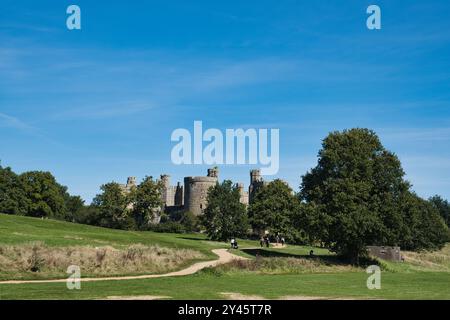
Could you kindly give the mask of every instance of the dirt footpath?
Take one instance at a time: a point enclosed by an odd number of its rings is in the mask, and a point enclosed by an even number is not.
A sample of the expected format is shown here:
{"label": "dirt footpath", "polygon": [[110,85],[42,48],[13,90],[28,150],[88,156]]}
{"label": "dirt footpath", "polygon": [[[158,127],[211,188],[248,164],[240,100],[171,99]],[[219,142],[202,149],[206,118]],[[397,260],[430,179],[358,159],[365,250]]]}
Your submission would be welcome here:
{"label": "dirt footpath", "polygon": [[[214,249],[211,251],[219,257],[217,260],[201,262],[196,263],[186,268],[181,270],[163,274],[157,274],[134,276],[103,277],[93,278],[81,278],[81,282],[101,281],[120,280],[131,280],[140,279],[159,278],[164,277],[183,276],[193,274],[202,269],[219,265],[227,263],[233,260],[245,260],[248,258],[241,257],[233,254],[227,251],[229,249]],[[53,280],[16,280],[0,281],[0,284],[16,284],[39,283],[57,283],[66,282],[68,279],[55,279]]]}

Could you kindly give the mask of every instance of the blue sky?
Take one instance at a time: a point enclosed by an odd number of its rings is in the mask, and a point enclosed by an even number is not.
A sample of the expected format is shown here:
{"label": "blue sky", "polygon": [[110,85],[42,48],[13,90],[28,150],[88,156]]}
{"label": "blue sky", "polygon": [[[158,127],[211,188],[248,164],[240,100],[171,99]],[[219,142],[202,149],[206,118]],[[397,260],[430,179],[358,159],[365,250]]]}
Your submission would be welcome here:
{"label": "blue sky", "polygon": [[[74,194],[78,194],[88,201],[97,193],[101,184],[110,181],[122,182],[129,176],[170,174],[174,183],[187,175],[204,175],[206,166],[174,166],[170,158],[172,130],[179,128],[192,128],[194,120],[202,120],[205,128],[280,128],[280,170],[277,176],[288,181],[297,191],[301,175],[314,165],[321,141],[330,131],[354,127],[366,127],[376,130],[386,147],[398,155],[415,191],[424,198],[438,193],[450,199],[450,4],[449,0],[425,1],[363,1],[264,1],[44,1],[2,0],[0,14],[0,156],[2,166],[11,166],[17,173],[29,170],[49,170]],[[382,30],[372,32],[366,28],[366,7],[371,4],[380,5],[382,12]],[[66,27],[66,8],[71,4],[79,4],[82,14],[82,31],[69,31]],[[221,177],[248,183],[249,166],[221,166]]]}

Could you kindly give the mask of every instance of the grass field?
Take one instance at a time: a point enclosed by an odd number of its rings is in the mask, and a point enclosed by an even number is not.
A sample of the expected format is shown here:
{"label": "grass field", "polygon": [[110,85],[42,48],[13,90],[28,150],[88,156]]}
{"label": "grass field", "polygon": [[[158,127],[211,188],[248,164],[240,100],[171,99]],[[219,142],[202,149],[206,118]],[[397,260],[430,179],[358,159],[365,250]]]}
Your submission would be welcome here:
{"label": "grass field", "polygon": [[215,257],[210,251],[211,248],[217,248],[226,247],[226,244],[208,241],[205,236],[194,234],[172,234],[149,232],[138,232],[109,229],[65,222],[53,220],[43,220],[36,218],[0,214],[0,244],[12,245],[28,243],[35,241],[39,241],[51,246],[81,246],[85,245],[94,246],[105,246],[107,245],[119,248],[138,243],[146,245],[152,245],[157,244],[161,246],[173,248],[184,248],[195,249],[200,251],[211,258]]}
{"label": "grass field", "polygon": [[[275,299],[287,297],[298,297],[384,299],[450,299],[450,245],[440,252],[432,253],[406,253],[406,263],[394,263],[382,262],[383,271],[381,281],[383,287],[379,290],[369,290],[366,286],[367,275],[364,269],[346,265],[340,262],[325,249],[313,248],[317,257],[313,261],[308,259],[308,254],[312,247],[292,246],[281,249],[271,249],[255,250],[256,242],[240,240],[239,243],[241,250],[232,252],[254,259],[246,263],[225,265],[204,270],[189,276],[135,280],[88,282],[83,282],[81,290],[67,290],[65,283],[15,284],[0,284],[0,299],[96,299],[114,296],[126,297],[131,296],[163,296],[174,299],[219,299],[229,297],[229,293]],[[203,259],[214,259],[211,249],[227,247],[227,244],[209,241],[202,235],[194,234],[187,235],[121,231],[106,229],[63,222],[5,215],[0,214],[0,246],[22,246],[37,241],[56,248],[76,246],[109,246],[121,249],[138,243],[147,246],[156,246],[178,249],[188,249],[197,251],[203,254]],[[6,279],[10,276],[0,274],[0,278]]]}

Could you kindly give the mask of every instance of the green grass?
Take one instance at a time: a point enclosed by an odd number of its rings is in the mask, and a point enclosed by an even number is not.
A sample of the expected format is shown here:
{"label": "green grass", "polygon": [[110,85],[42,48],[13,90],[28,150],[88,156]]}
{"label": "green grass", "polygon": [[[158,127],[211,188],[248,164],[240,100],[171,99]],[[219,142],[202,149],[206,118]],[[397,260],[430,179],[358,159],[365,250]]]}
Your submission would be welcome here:
{"label": "green grass", "polygon": [[104,246],[108,245],[119,248],[138,243],[146,245],[156,244],[164,247],[177,248],[185,248],[194,249],[200,251],[211,258],[215,256],[211,253],[211,249],[224,247],[228,246],[224,243],[208,241],[204,235],[198,234],[176,234],[149,232],[127,231],[110,229],[53,220],[43,220],[36,218],[0,214],[0,244],[7,244],[11,245],[27,243],[35,241],[39,241],[51,246],[81,246],[85,245],[96,246]]}
{"label": "green grass", "polygon": [[[44,220],[37,218],[0,214],[0,244],[14,245],[39,241],[51,246],[81,246],[85,245],[94,246],[105,246],[107,245],[119,248],[138,243],[146,245],[158,245],[163,247],[195,249],[201,252],[211,259],[215,259],[215,255],[211,253],[211,250],[217,248],[228,248],[230,244],[221,242],[209,241],[204,234],[180,234],[117,230],[52,220]],[[285,252],[300,255],[306,255],[312,249],[319,254],[328,254],[326,249],[320,249],[307,246],[290,246],[282,250]],[[242,249],[259,246],[259,241],[243,240],[239,240],[239,244]],[[268,248],[263,250],[270,251],[279,251],[279,249]]]}
{"label": "green grass", "polygon": [[366,288],[367,273],[362,272],[354,273],[288,275],[232,275],[216,276],[205,271],[192,276],[125,281],[88,282],[82,283],[81,290],[68,290],[64,283],[15,285],[0,285],[0,299],[86,299],[105,298],[109,296],[137,296],[144,295],[167,296],[173,299],[219,299],[224,298],[220,293],[225,292],[240,293],[246,295],[257,295],[273,299],[285,296],[307,296],[337,298],[384,299],[450,299],[450,292],[449,288],[450,278],[449,273],[382,273],[381,290],[370,290]]}
{"label": "green grass", "polygon": [[[333,298],[392,299],[450,299],[450,273],[447,269],[450,245],[438,253],[410,254],[406,263],[392,263],[384,262],[381,282],[382,290],[369,290],[366,286],[367,275],[363,268],[351,268],[323,273],[316,270],[299,274],[267,274],[245,270],[233,269],[229,272],[223,272],[220,267],[215,269],[207,269],[191,276],[137,280],[89,282],[83,283],[81,290],[67,290],[65,283],[51,283],[12,285],[0,284],[0,299],[88,299],[105,298],[109,296],[132,296],[147,295],[166,296],[176,299],[220,299],[225,297],[220,293],[226,292],[261,296],[265,298],[279,298],[285,296],[308,296]],[[169,234],[149,232],[136,232],[107,229],[64,222],[6,215],[0,214],[0,245],[19,245],[39,240],[50,246],[110,246],[121,248],[137,243],[174,248],[186,248],[200,251],[209,259],[215,258],[210,249],[229,247],[226,243],[208,241],[204,235],[196,234]],[[268,248],[255,250],[259,245],[258,241],[239,240],[240,250],[232,250],[233,253],[252,258],[258,255],[277,263],[277,259],[308,258],[311,247],[305,246],[288,246],[282,249]],[[312,248],[316,256],[332,264],[338,259],[325,249]]]}

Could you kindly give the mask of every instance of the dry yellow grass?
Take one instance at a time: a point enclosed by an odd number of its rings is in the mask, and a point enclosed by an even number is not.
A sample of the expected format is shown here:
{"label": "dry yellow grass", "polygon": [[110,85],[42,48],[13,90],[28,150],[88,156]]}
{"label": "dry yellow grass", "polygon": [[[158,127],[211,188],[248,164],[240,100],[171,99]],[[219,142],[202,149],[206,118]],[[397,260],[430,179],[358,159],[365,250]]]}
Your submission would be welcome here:
{"label": "dry yellow grass", "polygon": [[424,271],[428,270],[431,271],[439,271],[450,272],[450,244],[447,244],[442,250],[438,251],[431,252],[427,251],[419,252],[407,252],[409,251],[402,252],[406,262],[411,265],[412,268]]}
{"label": "dry yellow grass", "polygon": [[228,273],[241,272],[253,272],[267,274],[291,274],[312,273],[345,272],[361,270],[356,267],[345,264],[332,264],[320,259],[310,259],[289,257],[285,258],[275,257],[267,258],[260,257],[253,260],[236,260],[218,267],[216,272]]}
{"label": "dry yellow grass", "polygon": [[17,274],[24,276],[32,274],[38,274],[43,276],[50,275],[65,274],[68,266],[73,265],[79,266],[83,275],[115,275],[149,273],[160,273],[173,270],[193,260],[205,258],[200,252],[188,249],[175,249],[156,246],[147,246],[140,244],[132,245],[123,249],[117,249],[109,246],[97,247],[82,246],[62,247],[50,247],[38,242],[16,246],[0,246],[0,273]]}

